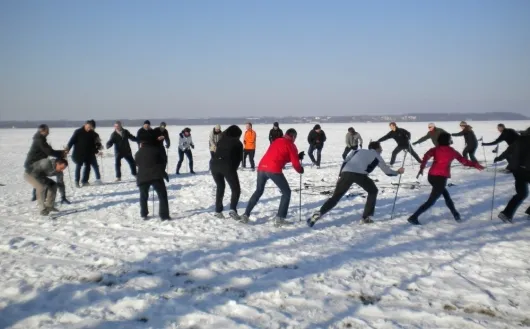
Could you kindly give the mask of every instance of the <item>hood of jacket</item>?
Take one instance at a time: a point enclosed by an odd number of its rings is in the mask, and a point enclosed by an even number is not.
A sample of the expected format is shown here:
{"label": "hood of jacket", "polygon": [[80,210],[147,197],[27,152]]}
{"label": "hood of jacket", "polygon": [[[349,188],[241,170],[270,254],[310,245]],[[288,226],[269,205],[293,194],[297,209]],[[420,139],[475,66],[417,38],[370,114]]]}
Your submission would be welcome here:
{"label": "hood of jacket", "polygon": [[241,138],[242,134],[242,130],[236,125],[230,125],[223,133],[224,135],[228,137]]}

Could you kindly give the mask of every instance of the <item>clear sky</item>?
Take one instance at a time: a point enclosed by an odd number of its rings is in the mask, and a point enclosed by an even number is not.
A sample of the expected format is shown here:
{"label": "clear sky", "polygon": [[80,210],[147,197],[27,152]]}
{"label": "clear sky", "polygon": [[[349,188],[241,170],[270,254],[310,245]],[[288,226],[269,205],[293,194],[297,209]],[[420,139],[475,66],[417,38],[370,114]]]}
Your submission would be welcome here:
{"label": "clear sky", "polygon": [[511,111],[530,114],[530,0],[328,0],[140,0],[49,1],[27,0],[1,0],[0,5],[0,120],[163,118],[268,115],[331,115],[386,114],[430,111],[461,112]]}

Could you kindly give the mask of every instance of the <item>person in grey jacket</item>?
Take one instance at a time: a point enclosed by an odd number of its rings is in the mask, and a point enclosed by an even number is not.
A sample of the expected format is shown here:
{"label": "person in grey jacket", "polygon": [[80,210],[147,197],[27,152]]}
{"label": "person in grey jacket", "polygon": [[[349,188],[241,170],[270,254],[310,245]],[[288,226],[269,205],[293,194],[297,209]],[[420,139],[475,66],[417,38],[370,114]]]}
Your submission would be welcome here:
{"label": "person in grey jacket", "polygon": [[420,144],[429,139],[433,142],[434,146],[438,146],[438,140],[439,136],[443,133],[447,133],[444,129],[436,127],[437,126],[433,123],[429,123],[428,126],[428,132],[422,137],[411,145],[415,145]]}
{"label": "person in grey jacket", "polygon": [[195,174],[193,167],[193,158],[191,149],[194,149],[194,144],[191,135],[191,129],[185,127],[179,135],[179,148],[178,146],[179,159],[176,170],[176,174],[179,175],[182,164],[184,160],[184,155],[186,155],[188,159],[190,171],[191,174]]}
{"label": "person in grey jacket", "polygon": [[216,151],[217,145],[219,141],[222,136],[222,132],[221,127],[220,125],[216,125],[212,130],[210,133],[209,138],[209,148],[211,157],[212,159]]}
{"label": "person in grey jacket", "polygon": [[346,158],[349,153],[353,150],[357,150],[359,147],[362,148],[363,141],[361,135],[355,131],[354,127],[350,127],[349,129],[348,127],[348,132],[345,137],[345,141],[346,145],[345,149],[342,155],[343,160]]}
{"label": "person in grey jacket", "polygon": [[401,168],[396,171],[392,170],[385,162],[381,156],[382,148],[379,142],[370,142],[368,150],[362,149],[356,151],[350,152],[344,162],[343,162],[335,190],[331,198],[326,201],[322,206],[319,211],[315,212],[307,221],[308,226],[312,227],[321,217],[335,207],[342,197],[349,189],[353,183],[356,183],[368,193],[367,199],[361,221],[361,223],[373,223],[371,217],[374,214],[378,190],[373,180],[368,175],[378,166],[387,176],[396,176],[404,173],[404,168]]}
{"label": "person in grey jacket", "polygon": [[[66,159],[43,159],[34,163],[28,168],[26,170],[24,174],[24,179],[36,189],[38,202],[41,213],[41,215],[46,216],[53,211],[58,211],[54,206],[57,191],[58,187],[61,188],[61,192],[64,196],[63,170],[69,165]],[[51,176],[57,176],[57,182],[56,182],[49,178]]]}

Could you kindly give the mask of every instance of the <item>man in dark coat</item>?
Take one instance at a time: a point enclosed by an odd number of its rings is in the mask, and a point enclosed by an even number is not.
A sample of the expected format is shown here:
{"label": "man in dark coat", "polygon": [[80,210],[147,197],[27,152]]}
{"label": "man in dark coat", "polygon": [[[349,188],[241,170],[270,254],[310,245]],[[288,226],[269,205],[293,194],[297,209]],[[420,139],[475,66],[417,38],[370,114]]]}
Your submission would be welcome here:
{"label": "man in dark coat", "polygon": [[[326,141],[326,135],[319,124],[316,124],[313,129],[309,132],[307,140],[308,140],[309,146],[308,155],[311,160],[313,165],[316,165],[318,170],[320,168],[321,160],[321,154],[324,144]],[[314,153],[315,149],[317,152],[317,159],[314,158]]]}
{"label": "man in dark coat", "polygon": [[91,122],[87,121],[84,126],[76,130],[68,143],[66,151],[69,152],[73,146],[74,148],[72,158],[76,165],[75,172],[75,181],[76,187],[80,187],[81,169],[84,164],[83,177],[81,182],[84,186],[89,185],[88,182],[90,174],[90,169],[92,158],[96,153],[96,143],[97,137],[93,130],[93,126]]}
{"label": "man in dark coat", "polygon": [[132,155],[132,151],[130,145],[129,140],[136,142],[136,138],[126,129],[124,129],[120,121],[116,121],[114,125],[115,130],[111,135],[109,140],[106,144],[106,148],[108,149],[114,145],[115,159],[115,163],[116,181],[121,181],[121,160],[125,159],[130,166],[131,174],[136,177],[136,164]]}
{"label": "man in dark coat", "polygon": [[278,138],[279,138],[283,137],[283,133],[282,129],[279,128],[279,124],[278,122],[274,122],[273,124],[273,128],[270,130],[269,135],[269,140],[272,145],[272,142]]}
{"label": "man in dark coat", "polygon": [[[166,149],[170,149],[170,140],[168,131],[166,128],[166,124],[165,122],[161,122],[160,126],[154,129],[153,130],[154,134],[157,139],[158,142],[161,149],[161,153],[165,160],[164,161],[167,167],[168,158],[167,157]],[[161,136],[165,137],[162,139],[158,139]],[[164,147],[164,140],[165,142],[165,150]]]}
{"label": "man in dark coat", "polygon": [[475,153],[478,147],[478,141],[474,132],[471,126],[466,123],[468,122],[462,121],[460,124],[461,132],[457,133],[451,134],[451,136],[456,137],[463,136],[465,141],[465,147],[462,154],[464,158],[469,159],[474,162],[478,162],[475,156]]}
{"label": "man in dark coat", "polygon": [[402,151],[408,151],[414,158],[418,163],[421,163],[421,159],[413,149],[410,143],[411,134],[406,130],[402,128],[399,128],[395,122],[390,122],[389,126],[391,130],[389,133],[377,140],[377,142],[382,142],[392,138],[396,141],[397,147],[393,150],[390,162],[391,167],[394,164],[398,153]]}
{"label": "man in dark coat", "polygon": [[144,220],[148,220],[148,206],[149,190],[152,185],[158,196],[159,204],[159,215],[162,220],[170,220],[167,191],[165,184],[163,180],[165,176],[165,167],[164,158],[157,143],[151,139],[152,140],[142,141],[140,143],[140,148],[135,155],[135,160],[138,168],[137,179],[137,186],[139,187],[140,195],[140,200],[141,216]]}
{"label": "man in dark coat", "polygon": [[[499,218],[505,222],[512,222],[513,217],[517,209],[528,196],[528,184],[530,184],[530,128],[528,128],[516,141],[512,143],[513,147],[511,151],[511,161],[508,168],[512,173],[515,179],[515,185],[516,193],[508,203],[505,209],[499,214]],[[527,219],[530,220],[530,206],[526,210]],[[495,158],[495,162],[500,161],[505,156],[504,153],[500,157]]]}
{"label": "man in dark coat", "polygon": [[[66,156],[66,152],[63,150],[55,150],[49,145],[47,141],[47,137],[49,134],[49,127],[45,124],[41,124],[38,128],[38,130],[33,137],[32,143],[27,155],[24,165],[25,171],[30,170],[32,165],[36,162],[45,159],[49,157],[62,158]],[[36,189],[33,189],[32,196],[32,201],[37,200]],[[61,203],[70,203],[66,198],[65,194],[62,194],[62,198]]]}
{"label": "man in dark coat", "polygon": [[[511,158],[511,154],[513,150],[512,146],[519,137],[519,133],[513,129],[504,127],[506,126],[502,123],[497,125],[497,128],[501,135],[494,141],[489,143],[482,143],[482,146],[490,146],[497,145],[503,141],[507,143],[508,147],[504,155],[504,159],[510,164]],[[510,165],[506,166],[506,172],[510,172]]]}
{"label": "man in dark coat", "polygon": [[101,139],[99,135],[95,130],[96,128],[96,123],[94,119],[88,121],[92,124],[92,125],[95,136],[95,152],[91,157],[91,166],[94,171],[95,177],[96,179],[94,183],[96,185],[100,185],[102,184],[101,180],[101,176],[99,168],[99,164],[97,158],[97,157],[104,148]]}
{"label": "man in dark coat", "polygon": [[237,206],[241,192],[240,184],[237,171],[243,156],[243,145],[240,140],[243,131],[236,125],[232,125],[225,130],[220,138],[210,163],[211,172],[217,187],[216,191],[215,216],[219,218],[224,218],[223,212],[223,200],[225,189],[225,179],[231,190],[231,198],[229,216],[236,221],[240,219],[237,212]]}
{"label": "man in dark coat", "polygon": [[428,131],[425,136],[422,137],[412,144],[413,145],[421,144],[422,143],[429,139],[431,139],[431,140],[434,145],[434,146],[438,146],[438,139],[441,133],[447,133],[444,129],[436,127],[437,126],[433,123],[429,123],[428,126]]}

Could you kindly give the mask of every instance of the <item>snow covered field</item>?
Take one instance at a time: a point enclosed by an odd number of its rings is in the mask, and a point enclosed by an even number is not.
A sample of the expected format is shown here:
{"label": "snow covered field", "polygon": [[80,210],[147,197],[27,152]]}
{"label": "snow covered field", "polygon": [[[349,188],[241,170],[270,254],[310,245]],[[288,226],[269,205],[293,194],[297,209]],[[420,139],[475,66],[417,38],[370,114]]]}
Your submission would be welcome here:
{"label": "snow covered field", "polygon": [[[267,220],[274,215],[279,204],[280,192],[270,184],[247,225],[213,217],[214,183],[208,172],[208,133],[212,127],[192,127],[196,176],[185,174],[175,178],[177,134],[183,127],[168,127],[173,145],[169,152],[171,180],[168,189],[172,222],[162,222],[156,218],[144,222],[139,217],[138,192],[125,161],[122,166],[125,182],[115,183],[112,150],[107,150],[103,162],[103,179],[108,185],[73,189],[66,173],[67,195],[73,203],[61,209],[80,209],[77,213],[51,220],[38,215],[36,204],[30,202],[31,187],[22,180],[23,164],[34,130],[0,130],[0,193],[0,328],[424,328],[512,328],[530,326],[530,224],[523,216],[530,199],[519,210],[512,225],[503,223],[495,217],[513,194],[513,176],[498,173],[494,220],[490,221],[493,170],[480,172],[455,166],[449,190],[464,220],[456,224],[442,200],[421,218],[422,226],[414,227],[406,222],[407,217],[426,199],[430,190],[425,176],[419,189],[400,189],[395,220],[389,221],[397,178],[386,177],[378,168],[373,173],[380,190],[374,225],[358,224],[365,199],[355,194],[358,188],[310,230],[304,220],[328,198],[320,192],[332,191],[339,170],[347,124],[324,124],[323,128],[328,137],[323,153],[322,170],[306,168],[302,193],[302,222],[298,222],[299,176],[288,166],[286,174],[293,190],[290,212],[294,225],[277,229]],[[387,123],[353,125],[366,141],[377,139],[388,131]],[[242,212],[255,187],[255,173],[241,170],[242,192],[240,208]],[[490,141],[497,137],[496,122],[471,122],[478,137]],[[56,149],[65,145],[74,129],[52,129],[49,140]],[[268,126],[255,126],[258,137],[257,164],[268,145]],[[402,127],[411,131],[414,141],[427,132],[427,123],[403,123]],[[307,150],[306,136],[312,125],[294,125],[300,134],[296,144],[300,150]],[[414,182],[418,167],[408,161],[402,182]],[[459,132],[458,122],[437,123],[450,132]],[[389,159],[395,141],[383,142],[384,158]],[[508,127],[524,130],[530,122],[505,122]],[[428,141],[415,149],[421,155],[433,145]],[[97,128],[105,142],[112,128]],[[455,148],[462,151],[464,138],[455,138]],[[486,150],[488,165],[494,157],[491,147]],[[481,147],[476,158],[484,160]],[[137,127],[125,127],[135,134]]]}

